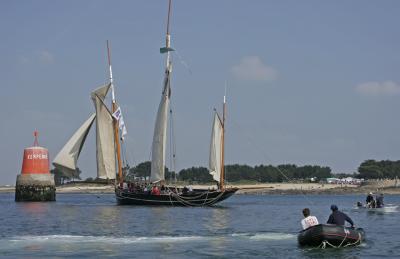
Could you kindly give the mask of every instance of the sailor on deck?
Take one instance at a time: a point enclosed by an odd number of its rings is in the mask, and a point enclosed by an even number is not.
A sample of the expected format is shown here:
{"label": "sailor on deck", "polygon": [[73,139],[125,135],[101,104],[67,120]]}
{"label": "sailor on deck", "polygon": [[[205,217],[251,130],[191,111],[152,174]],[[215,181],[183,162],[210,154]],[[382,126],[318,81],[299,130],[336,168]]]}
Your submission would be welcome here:
{"label": "sailor on deck", "polygon": [[314,216],[310,216],[310,212],[309,208],[304,208],[303,211],[304,219],[301,220],[301,223],[303,230],[315,225],[318,225],[319,223],[316,217]]}
{"label": "sailor on deck", "polygon": [[335,205],[331,205],[331,208],[332,212],[327,222],[329,224],[334,224],[343,226],[345,225],[345,221],[349,222],[351,225],[351,227],[354,227],[354,224],[352,220],[349,216],[342,212],[337,209],[339,208]]}

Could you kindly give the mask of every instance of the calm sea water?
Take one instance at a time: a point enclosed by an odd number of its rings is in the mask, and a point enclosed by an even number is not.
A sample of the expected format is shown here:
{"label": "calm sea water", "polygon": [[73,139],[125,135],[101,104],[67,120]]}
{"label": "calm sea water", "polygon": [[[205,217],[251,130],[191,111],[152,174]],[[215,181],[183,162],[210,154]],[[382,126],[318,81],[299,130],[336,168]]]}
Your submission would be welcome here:
{"label": "calm sea water", "polygon": [[[400,258],[400,211],[384,213],[362,211],[353,208],[354,202],[365,200],[362,195],[236,195],[225,201],[220,206],[207,208],[186,208],[117,206],[113,194],[57,194],[57,202],[47,203],[14,203],[14,194],[0,194],[0,258],[77,257],[172,258],[334,258]],[[356,226],[365,228],[368,240],[359,247],[335,249],[305,249],[297,247],[297,233],[300,229],[301,211],[304,207],[309,207],[322,223],[328,219],[330,203],[335,203],[355,221]],[[400,195],[386,195],[385,202],[400,205]]]}

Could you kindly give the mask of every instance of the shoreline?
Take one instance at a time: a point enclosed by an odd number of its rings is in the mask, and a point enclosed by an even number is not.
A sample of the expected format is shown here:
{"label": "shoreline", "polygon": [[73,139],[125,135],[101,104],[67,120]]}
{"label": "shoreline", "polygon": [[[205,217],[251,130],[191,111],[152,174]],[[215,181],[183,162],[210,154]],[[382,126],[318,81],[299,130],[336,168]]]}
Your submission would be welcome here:
{"label": "shoreline", "polygon": [[[355,185],[321,184],[317,183],[265,183],[263,184],[238,184],[226,185],[227,188],[232,187],[239,188],[238,195],[247,195],[251,194],[254,195],[277,194],[284,195],[307,194],[314,194],[318,195],[329,194],[333,195],[338,194],[365,194],[370,192],[377,193],[377,192],[385,194],[400,194],[400,187],[388,186],[384,187],[375,185],[375,184],[359,186]],[[107,193],[114,193],[114,185],[108,184],[97,184],[75,183],[65,185],[56,187],[56,193],[92,193],[96,194]],[[4,187],[0,187],[0,193],[15,193],[15,186],[6,186]],[[215,185],[192,185],[193,189],[208,188],[215,188]]]}

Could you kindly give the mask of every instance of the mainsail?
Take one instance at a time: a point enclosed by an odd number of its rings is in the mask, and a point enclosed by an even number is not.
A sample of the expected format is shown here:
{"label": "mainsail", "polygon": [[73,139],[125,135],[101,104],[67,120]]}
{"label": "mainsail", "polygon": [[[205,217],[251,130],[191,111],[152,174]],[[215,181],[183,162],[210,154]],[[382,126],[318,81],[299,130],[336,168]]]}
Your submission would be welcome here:
{"label": "mainsail", "polygon": [[150,182],[157,182],[161,181],[165,179],[165,158],[167,134],[167,128],[168,114],[170,99],[170,64],[166,67],[164,82],[164,86],[161,99],[159,106],[155,124],[152,147],[152,154],[151,171]]}
{"label": "mainsail", "polygon": [[165,47],[159,49],[161,54],[167,53],[166,64],[163,89],[161,100],[159,106],[155,124],[152,146],[152,154],[151,169],[150,182],[157,182],[165,180],[165,158],[167,134],[167,126],[169,107],[171,91],[170,86],[170,77],[172,69],[172,63],[170,60],[170,52],[175,50],[170,47],[170,40],[169,25],[171,9],[171,0],[169,0],[168,16],[167,23],[166,39],[166,43]]}
{"label": "mainsail", "polygon": [[96,123],[96,147],[97,169],[97,177],[103,179],[115,179],[116,175],[116,170],[115,166],[116,164],[115,155],[114,134],[112,122],[113,122],[112,116],[106,105],[104,104],[104,100],[112,84],[110,83],[97,89],[91,93],[91,97],[94,103],[96,111],[97,118]]}
{"label": "mainsail", "polygon": [[91,127],[97,115],[92,114],[81,126],[72,136],[61,150],[56,156],[53,161],[53,165],[58,169],[63,172],[64,176],[73,177],[76,175],[77,163],[80,153],[85,141]]}
{"label": "mainsail", "polygon": [[222,165],[222,148],[223,142],[222,144],[223,130],[223,125],[217,113],[218,112],[215,112],[213,124],[212,129],[210,149],[209,165],[209,169],[210,173],[213,177],[213,179],[219,182],[220,182],[221,173]]}

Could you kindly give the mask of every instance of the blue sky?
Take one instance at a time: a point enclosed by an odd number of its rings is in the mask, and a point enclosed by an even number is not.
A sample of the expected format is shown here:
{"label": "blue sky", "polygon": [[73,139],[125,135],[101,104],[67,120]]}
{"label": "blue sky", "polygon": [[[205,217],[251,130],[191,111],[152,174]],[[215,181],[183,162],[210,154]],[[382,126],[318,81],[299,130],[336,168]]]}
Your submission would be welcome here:
{"label": "blue sky", "polygon": [[[270,164],[294,163],[299,165],[314,164],[329,166],[336,172],[354,172],[359,164],[366,159],[385,159],[398,160],[400,156],[400,123],[397,117],[400,106],[400,35],[398,30],[400,1],[243,1],[194,1],[174,0],[173,4],[171,26],[172,46],[176,49],[172,82],[172,102],[177,151],[177,169],[193,166],[207,166],[213,107],[220,108],[226,80],[228,101],[226,158],[227,163]],[[94,110],[90,95],[91,90],[107,82],[106,39],[111,41],[113,69],[118,100],[123,108],[125,121],[128,127],[127,152],[130,163],[135,164],[149,159],[155,117],[162,87],[164,57],[158,53],[164,42],[167,1],[0,1],[0,31],[2,38],[0,45],[1,103],[0,184],[14,184],[16,175],[20,173],[23,149],[33,144],[33,130],[38,129],[40,144],[48,148],[52,159],[80,125]],[[83,150],[79,163],[84,178],[96,176],[94,137],[92,132]]]}

